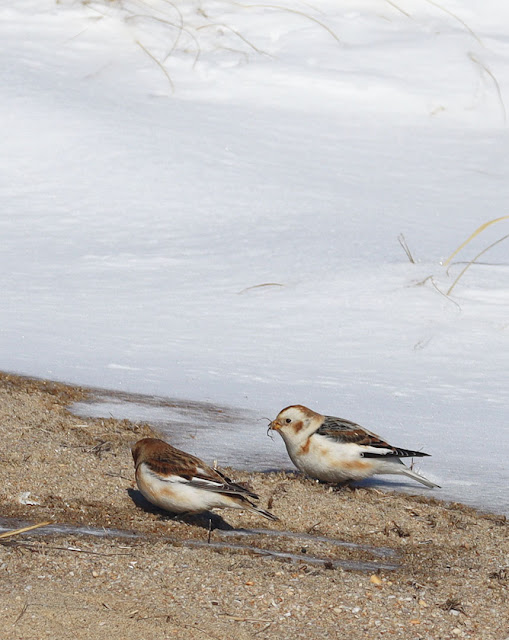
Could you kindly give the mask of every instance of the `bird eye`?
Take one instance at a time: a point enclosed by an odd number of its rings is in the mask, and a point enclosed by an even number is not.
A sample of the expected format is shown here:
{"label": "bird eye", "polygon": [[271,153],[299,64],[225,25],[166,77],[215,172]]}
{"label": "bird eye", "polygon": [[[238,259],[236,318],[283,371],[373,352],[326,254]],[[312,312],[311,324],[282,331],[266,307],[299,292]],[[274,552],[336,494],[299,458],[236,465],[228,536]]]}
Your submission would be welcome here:
{"label": "bird eye", "polygon": [[288,418],[284,421],[288,424],[289,423],[291,423],[291,419],[289,418]]}

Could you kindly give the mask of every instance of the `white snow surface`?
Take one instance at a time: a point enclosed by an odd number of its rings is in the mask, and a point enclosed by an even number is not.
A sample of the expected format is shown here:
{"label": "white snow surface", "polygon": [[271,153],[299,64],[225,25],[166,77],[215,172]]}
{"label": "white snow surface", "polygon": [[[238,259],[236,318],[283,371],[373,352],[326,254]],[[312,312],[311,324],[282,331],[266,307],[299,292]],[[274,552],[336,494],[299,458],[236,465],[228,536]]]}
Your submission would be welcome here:
{"label": "white snow surface", "polygon": [[[323,413],[353,419],[398,446],[431,452],[417,467],[444,488],[430,494],[509,514],[509,408],[509,246],[507,218],[490,226],[459,252],[448,269],[443,261],[481,224],[509,214],[509,133],[506,110],[509,100],[509,5],[493,0],[327,0],[260,3],[214,0],[90,0],[19,0],[0,5],[0,121],[2,130],[0,235],[1,243],[0,369],[110,389],[212,403],[246,412],[236,427],[218,422],[211,438],[206,417],[196,418],[187,450],[227,464],[256,468],[291,467],[281,439],[266,439],[264,417],[273,418],[284,406],[299,402]],[[448,296],[448,290],[467,262],[499,239],[463,275]],[[402,233],[416,263],[410,262],[397,239]],[[408,480],[407,490],[427,492]]]}

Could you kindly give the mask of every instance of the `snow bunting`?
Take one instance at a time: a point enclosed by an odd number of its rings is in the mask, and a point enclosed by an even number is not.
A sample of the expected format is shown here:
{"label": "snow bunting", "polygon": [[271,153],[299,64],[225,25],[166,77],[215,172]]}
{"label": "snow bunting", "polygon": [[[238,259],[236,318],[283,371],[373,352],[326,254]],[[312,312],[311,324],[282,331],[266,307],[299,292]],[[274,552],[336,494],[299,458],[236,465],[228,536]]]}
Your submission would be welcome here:
{"label": "snow bunting", "polygon": [[137,486],[144,497],[153,504],[165,510],[175,513],[195,513],[220,508],[248,509],[272,520],[277,520],[276,516],[254,505],[250,499],[258,499],[257,495],[239,484],[232,483],[228,478],[218,471],[211,468],[199,459],[176,448],[159,439],[145,438],[138,441],[132,448]]}
{"label": "snow bunting", "polygon": [[430,455],[425,453],[393,447],[373,433],[350,421],[335,417],[322,415],[300,405],[284,408],[270,424],[268,428],[278,431],[284,440],[289,456],[297,468],[309,476],[325,482],[336,483],[351,480],[360,480],[375,474],[404,474],[431,488],[439,486],[413,471],[401,462],[402,457],[420,457]]}

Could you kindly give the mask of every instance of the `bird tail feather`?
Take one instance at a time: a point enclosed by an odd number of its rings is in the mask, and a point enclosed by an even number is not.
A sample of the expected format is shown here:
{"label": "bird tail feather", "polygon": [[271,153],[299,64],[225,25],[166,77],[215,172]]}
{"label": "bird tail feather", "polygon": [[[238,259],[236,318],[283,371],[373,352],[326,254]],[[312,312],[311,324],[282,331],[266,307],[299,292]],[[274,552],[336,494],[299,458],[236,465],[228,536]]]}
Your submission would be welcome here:
{"label": "bird tail feather", "polygon": [[442,488],[438,484],[434,483],[423,476],[415,472],[409,468],[405,466],[404,469],[401,469],[401,473],[404,474],[430,488]]}

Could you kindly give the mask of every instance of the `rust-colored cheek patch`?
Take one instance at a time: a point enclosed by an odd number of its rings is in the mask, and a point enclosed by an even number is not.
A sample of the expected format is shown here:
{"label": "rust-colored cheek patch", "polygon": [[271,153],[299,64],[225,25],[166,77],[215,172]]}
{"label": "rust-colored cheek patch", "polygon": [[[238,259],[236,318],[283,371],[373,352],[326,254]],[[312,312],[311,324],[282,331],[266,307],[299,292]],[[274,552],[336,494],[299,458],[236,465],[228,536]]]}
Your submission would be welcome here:
{"label": "rust-colored cheek patch", "polygon": [[297,433],[302,429],[304,425],[302,421],[297,421],[293,423],[293,430]]}

